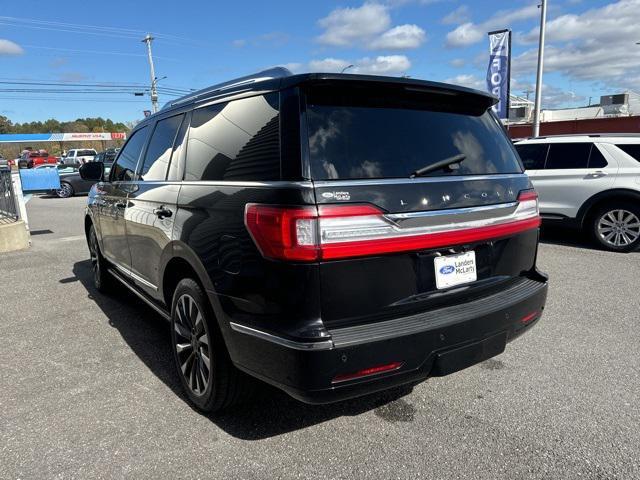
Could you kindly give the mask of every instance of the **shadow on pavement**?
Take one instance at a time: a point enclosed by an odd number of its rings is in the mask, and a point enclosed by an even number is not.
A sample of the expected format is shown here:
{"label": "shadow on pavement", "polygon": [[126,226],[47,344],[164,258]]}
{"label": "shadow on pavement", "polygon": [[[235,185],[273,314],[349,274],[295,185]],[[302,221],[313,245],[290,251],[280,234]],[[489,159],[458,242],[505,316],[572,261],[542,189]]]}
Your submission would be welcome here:
{"label": "shadow on pavement", "polygon": [[574,229],[551,225],[552,226],[543,225],[541,229],[540,242],[544,243],[569,246],[579,248],[583,248],[593,250],[598,250],[598,248],[593,242],[587,233],[580,229]]}
{"label": "shadow on pavement", "polygon": [[[229,434],[242,440],[258,440],[268,438],[321,423],[342,416],[355,416],[373,409],[378,417],[389,422],[412,421],[415,408],[401,398],[413,391],[411,387],[402,387],[360,398],[328,405],[308,405],[295,400],[284,393],[265,384],[261,384],[259,391],[251,403],[239,406],[220,415],[207,415],[210,420]],[[177,395],[188,403],[175,369],[170,343],[170,331],[163,319],[131,293],[123,287],[109,297],[94,290],[89,259],[73,264],[73,277],[60,280],[66,283],[76,279],[87,290],[87,296],[99,306],[108,319],[111,326],[117,329],[124,340],[149,369]]]}

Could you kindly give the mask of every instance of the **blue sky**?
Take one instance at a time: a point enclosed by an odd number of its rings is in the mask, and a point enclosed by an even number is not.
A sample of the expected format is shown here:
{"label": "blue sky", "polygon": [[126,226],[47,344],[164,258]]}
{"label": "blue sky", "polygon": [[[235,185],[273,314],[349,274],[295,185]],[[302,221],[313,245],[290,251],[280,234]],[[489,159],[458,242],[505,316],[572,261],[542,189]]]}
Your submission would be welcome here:
{"label": "blue sky", "polygon": [[[461,0],[299,1],[185,2],[112,0],[104,4],[74,0],[59,2],[23,0],[4,3],[0,15],[0,83],[0,96],[0,113],[17,122],[55,118],[66,120],[89,116],[101,116],[123,121],[139,119],[149,106],[149,97],[133,97],[133,90],[143,90],[150,78],[142,37],[148,31],[157,36],[153,46],[157,75],[165,88],[198,88],[275,65],[287,65],[295,71],[335,71],[353,63],[348,71],[397,75],[452,82],[483,89],[488,56],[487,31],[507,27],[514,31],[512,93],[521,95],[533,86],[537,48],[536,39],[539,16],[536,0]],[[547,65],[544,81],[543,108],[582,105],[592,96],[597,103],[599,95],[640,88],[640,29],[640,0],[549,0]],[[100,82],[124,86],[119,93],[90,92],[86,93],[17,92],[20,88],[70,88],[101,89],[91,85]],[[51,86],[18,85],[14,82],[51,82]],[[160,96],[161,103],[172,98],[165,93]]]}

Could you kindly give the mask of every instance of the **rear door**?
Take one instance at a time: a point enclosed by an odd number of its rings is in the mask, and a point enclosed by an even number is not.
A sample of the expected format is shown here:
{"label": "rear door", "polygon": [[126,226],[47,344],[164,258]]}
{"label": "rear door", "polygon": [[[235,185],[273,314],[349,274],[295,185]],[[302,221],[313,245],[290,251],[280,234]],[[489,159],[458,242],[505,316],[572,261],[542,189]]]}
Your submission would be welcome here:
{"label": "rear door", "polygon": [[544,168],[530,175],[534,186],[539,195],[541,212],[544,216],[560,218],[564,217],[575,218],[581,206],[592,196],[599,192],[610,188],[613,183],[617,169],[617,164],[613,158],[609,156],[605,157],[598,145],[590,142],[568,142],[566,143],[550,143]]}
{"label": "rear door", "polygon": [[[504,283],[518,281],[535,263],[538,218],[534,200],[519,202],[519,195],[531,188],[513,147],[499,122],[489,110],[490,105],[485,97],[410,88],[352,87],[310,86],[305,95],[303,125],[307,132],[306,153],[309,178],[313,180],[319,212],[318,236],[322,245],[321,282],[323,321],[330,327],[420,312],[427,308],[458,303],[503,288]],[[415,172],[443,160],[458,158],[460,163],[420,175]],[[523,218],[523,205],[533,205],[533,214]]]}
{"label": "rear door", "polygon": [[129,194],[126,215],[126,225],[128,242],[131,253],[131,274],[137,284],[153,296],[159,296],[158,289],[159,282],[158,271],[166,246],[170,242],[177,208],[177,201],[180,185],[175,179],[167,181],[168,165],[178,162],[187,125],[184,113],[159,120],[154,127],[144,158],[140,163],[136,179]]}
{"label": "rear door", "polygon": [[132,189],[137,164],[148,137],[148,127],[144,126],[132,134],[120,153],[110,173],[110,181],[102,184],[99,209],[101,234],[104,256],[120,270],[129,275],[131,265],[131,256],[126,236],[125,217],[129,193]]}

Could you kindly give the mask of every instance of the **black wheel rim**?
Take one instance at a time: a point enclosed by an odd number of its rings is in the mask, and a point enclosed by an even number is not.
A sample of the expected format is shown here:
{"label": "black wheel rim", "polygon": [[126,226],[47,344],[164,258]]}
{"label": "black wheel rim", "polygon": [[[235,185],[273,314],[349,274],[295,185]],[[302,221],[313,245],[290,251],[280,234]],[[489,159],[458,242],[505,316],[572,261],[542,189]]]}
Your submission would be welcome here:
{"label": "black wheel rim", "polygon": [[204,394],[210,382],[212,374],[209,333],[201,311],[194,299],[189,294],[182,294],[177,301],[174,317],[174,346],[180,370],[183,377],[190,390],[195,394],[199,396]]}
{"label": "black wheel rim", "polygon": [[95,233],[92,232],[90,236],[90,257],[94,279],[96,286],[99,286],[100,282],[100,267],[101,269],[99,258],[97,240]]}

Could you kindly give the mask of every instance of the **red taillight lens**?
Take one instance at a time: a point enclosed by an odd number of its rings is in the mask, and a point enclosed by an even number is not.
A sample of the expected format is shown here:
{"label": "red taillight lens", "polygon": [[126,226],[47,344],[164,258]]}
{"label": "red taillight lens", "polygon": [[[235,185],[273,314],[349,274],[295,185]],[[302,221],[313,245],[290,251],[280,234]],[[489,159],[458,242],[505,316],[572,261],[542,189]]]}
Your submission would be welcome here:
{"label": "red taillight lens", "polygon": [[255,204],[247,204],[245,211],[245,224],[258,248],[265,257],[284,260],[303,261],[314,261],[318,259],[318,249],[316,235],[317,207],[283,207]]}
{"label": "red taillight lens", "polygon": [[364,369],[351,373],[337,375],[331,382],[334,383],[355,379],[392,371],[397,370],[403,365],[403,362],[393,362],[391,363],[377,366]]}
{"label": "red taillight lens", "polygon": [[411,228],[402,228],[381,210],[371,205],[350,204],[291,207],[256,204],[248,204],[245,211],[245,224],[263,256],[275,259],[304,262],[337,259],[445,247],[505,237],[540,227],[537,195],[533,190],[520,192],[515,210],[505,217],[454,223],[433,224]]}

